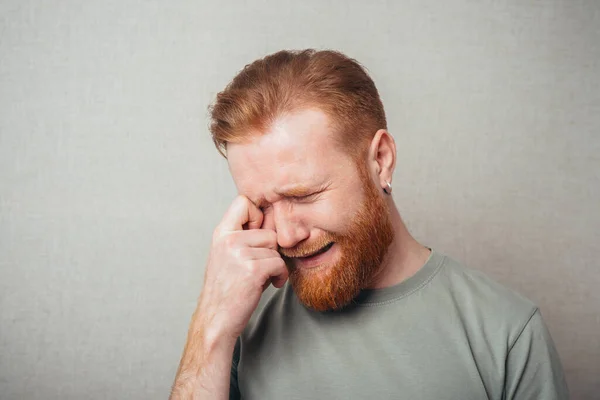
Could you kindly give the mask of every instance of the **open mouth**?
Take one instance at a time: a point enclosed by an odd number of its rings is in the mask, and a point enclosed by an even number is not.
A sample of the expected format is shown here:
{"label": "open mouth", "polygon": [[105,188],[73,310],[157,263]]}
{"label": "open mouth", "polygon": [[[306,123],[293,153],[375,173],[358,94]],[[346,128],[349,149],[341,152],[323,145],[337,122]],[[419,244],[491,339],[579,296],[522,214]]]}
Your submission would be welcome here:
{"label": "open mouth", "polygon": [[326,252],[334,245],[334,242],[331,242],[319,250],[309,255],[301,257],[297,257],[300,259],[307,259],[315,257],[325,253]]}

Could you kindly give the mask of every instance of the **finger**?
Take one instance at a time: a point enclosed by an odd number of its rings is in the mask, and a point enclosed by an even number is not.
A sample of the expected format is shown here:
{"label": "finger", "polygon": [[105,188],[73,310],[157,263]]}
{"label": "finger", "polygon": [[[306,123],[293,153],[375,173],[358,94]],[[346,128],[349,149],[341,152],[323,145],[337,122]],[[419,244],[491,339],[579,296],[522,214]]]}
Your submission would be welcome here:
{"label": "finger", "polygon": [[264,291],[271,283],[276,284],[278,288],[282,287],[287,279],[287,269],[285,263],[281,257],[274,257],[271,258],[260,260],[260,266],[261,272],[263,272],[265,277],[262,283],[262,290]]}
{"label": "finger", "polygon": [[258,248],[266,248],[274,250],[278,249],[277,240],[277,236],[275,231],[266,229],[252,229],[252,230],[229,232],[225,234],[231,237],[231,241],[237,245]]}
{"label": "finger", "polygon": [[281,275],[277,277],[272,277],[270,280],[274,287],[278,288],[278,289],[283,287],[287,281],[288,277],[287,273],[286,271],[285,275]]}
{"label": "finger", "polygon": [[261,261],[262,266],[268,274],[270,278],[271,282],[281,284],[275,287],[281,287],[288,277],[288,271],[285,265],[285,263],[281,257],[275,257],[267,259]]}
{"label": "finger", "polygon": [[257,247],[250,247],[242,250],[245,252],[245,258],[249,260],[259,260],[273,258],[280,257],[279,253],[275,250],[271,248]]}
{"label": "finger", "polygon": [[278,278],[272,277],[267,280],[263,286],[263,292],[272,284],[275,288],[279,289],[283,287],[287,281],[287,278]]}
{"label": "finger", "polygon": [[225,213],[217,230],[222,233],[227,232],[243,230],[245,224],[252,229],[259,228],[262,224],[263,218],[263,214],[258,207],[251,202],[245,195],[239,195],[234,200]]}

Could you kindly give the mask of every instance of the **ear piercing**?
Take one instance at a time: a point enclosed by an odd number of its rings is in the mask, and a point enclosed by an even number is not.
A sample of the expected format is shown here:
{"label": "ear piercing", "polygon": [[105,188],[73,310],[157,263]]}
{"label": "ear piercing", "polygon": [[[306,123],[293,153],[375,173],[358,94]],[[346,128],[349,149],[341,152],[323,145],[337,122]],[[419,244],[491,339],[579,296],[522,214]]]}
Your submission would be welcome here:
{"label": "ear piercing", "polygon": [[390,183],[391,182],[386,181],[387,187],[385,188],[383,188],[384,193],[388,194],[389,195],[390,195],[392,191],[392,187]]}

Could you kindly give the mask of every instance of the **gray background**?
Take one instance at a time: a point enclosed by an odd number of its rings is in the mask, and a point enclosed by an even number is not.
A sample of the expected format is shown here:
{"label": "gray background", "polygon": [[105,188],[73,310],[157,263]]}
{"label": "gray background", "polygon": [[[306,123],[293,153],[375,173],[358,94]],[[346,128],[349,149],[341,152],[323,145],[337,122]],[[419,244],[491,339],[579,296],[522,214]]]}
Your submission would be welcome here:
{"label": "gray background", "polygon": [[564,363],[573,399],[600,399],[600,274],[597,254],[600,242],[600,3],[596,1],[316,1],[203,2],[199,1],[43,1],[1,0],[0,5],[0,393],[1,399],[166,399],[182,351],[188,323],[200,289],[211,231],[236,193],[225,163],[213,147],[207,129],[206,106],[244,64],[281,48],[332,48],[342,50],[367,66],[378,85],[398,147],[398,165],[394,181],[395,197],[410,229],[418,239],[524,293],[541,307]]}

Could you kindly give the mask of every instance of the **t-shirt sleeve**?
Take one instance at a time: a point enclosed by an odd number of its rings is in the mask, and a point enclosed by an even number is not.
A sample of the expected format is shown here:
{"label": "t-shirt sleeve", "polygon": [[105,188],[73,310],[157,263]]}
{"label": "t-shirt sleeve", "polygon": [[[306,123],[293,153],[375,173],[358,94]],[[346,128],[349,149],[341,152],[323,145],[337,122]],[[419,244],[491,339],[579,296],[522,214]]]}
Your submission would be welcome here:
{"label": "t-shirt sleeve", "polygon": [[229,400],[241,400],[241,395],[239,390],[238,381],[238,376],[237,371],[240,358],[240,339],[238,338],[236,342],[233,354],[232,365],[231,370],[230,381]]}
{"label": "t-shirt sleeve", "polygon": [[569,398],[567,387],[561,363],[554,344],[538,309],[536,309],[510,349],[507,357],[506,366],[505,399],[510,400],[561,400]]}

